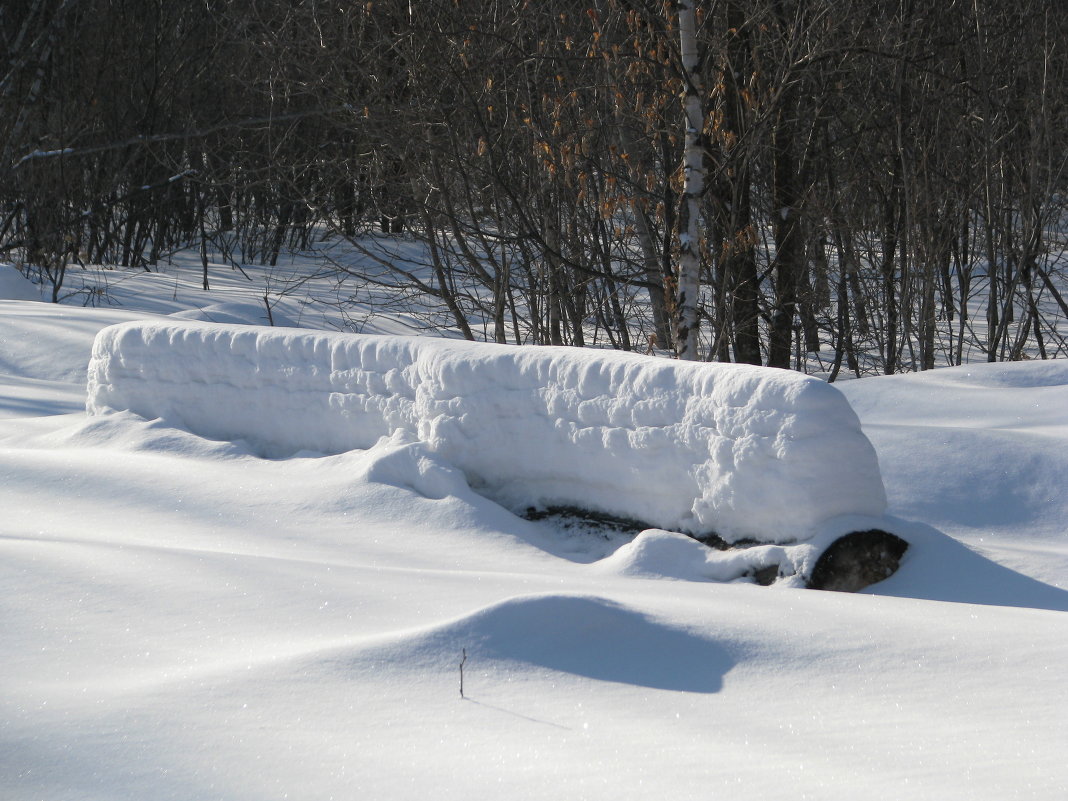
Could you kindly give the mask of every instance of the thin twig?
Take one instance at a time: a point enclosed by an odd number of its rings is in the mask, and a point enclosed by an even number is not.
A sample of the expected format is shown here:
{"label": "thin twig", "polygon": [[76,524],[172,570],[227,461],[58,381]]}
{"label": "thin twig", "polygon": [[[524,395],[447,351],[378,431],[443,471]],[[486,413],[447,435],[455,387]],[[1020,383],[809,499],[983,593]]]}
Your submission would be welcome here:
{"label": "thin twig", "polygon": [[459,683],[459,690],[461,699],[465,698],[464,692],[463,675],[463,669],[467,659],[466,648],[462,649],[462,659],[459,665],[460,678]]}

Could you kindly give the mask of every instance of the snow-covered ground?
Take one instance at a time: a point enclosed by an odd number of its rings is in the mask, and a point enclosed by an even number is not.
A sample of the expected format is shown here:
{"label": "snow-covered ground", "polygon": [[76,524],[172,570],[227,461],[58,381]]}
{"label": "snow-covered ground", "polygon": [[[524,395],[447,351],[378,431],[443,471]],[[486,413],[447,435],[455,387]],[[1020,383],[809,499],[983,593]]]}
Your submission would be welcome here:
{"label": "snow-covered ground", "polygon": [[[86,416],[86,368],[96,332],[111,324],[166,315],[263,324],[263,276],[218,275],[210,294],[199,291],[195,271],[123,277],[102,309],[40,303],[13,269],[0,268],[0,800],[79,799],[562,799],[1065,799],[1068,791],[1068,493],[1068,362],[986,365],[840,383],[877,450],[895,527],[912,545],[897,575],[855,596],[716,580],[698,543],[653,531],[630,543],[621,535],[522,519],[474,492],[442,455],[404,436],[333,455],[262,459],[241,443],[214,441],[127,413]],[[339,328],[294,295],[278,299],[276,321]],[[402,333],[402,317],[376,317],[367,330]]]}

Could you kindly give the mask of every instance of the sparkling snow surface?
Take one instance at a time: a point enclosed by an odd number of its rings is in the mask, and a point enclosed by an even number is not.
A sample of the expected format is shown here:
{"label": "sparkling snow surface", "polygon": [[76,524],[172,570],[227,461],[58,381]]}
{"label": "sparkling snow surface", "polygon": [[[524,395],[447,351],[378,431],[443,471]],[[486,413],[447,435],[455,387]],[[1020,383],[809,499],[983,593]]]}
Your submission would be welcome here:
{"label": "sparkling snow surface", "polygon": [[[263,801],[267,799],[620,799],[1061,801],[1068,796],[1068,591],[1065,473],[1068,377],[1059,364],[990,365],[842,384],[878,452],[896,531],[913,543],[898,574],[857,596],[754,585],[677,534],[648,530],[632,542],[522,519],[471,490],[462,471],[427,445],[402,436],[332,455],[264,459],[247,443],[211,440],[126,412],[90,417],[84,412],[86,367],[96,332],[116,322],[212,306],[253,313],[263,287],[236,275],[201,294],[194,269],[131,277],[113,290],[122,308],[91,309],[0,299],[0,798],[4,801]],[[517,461],[539,443],[510,445]]]}

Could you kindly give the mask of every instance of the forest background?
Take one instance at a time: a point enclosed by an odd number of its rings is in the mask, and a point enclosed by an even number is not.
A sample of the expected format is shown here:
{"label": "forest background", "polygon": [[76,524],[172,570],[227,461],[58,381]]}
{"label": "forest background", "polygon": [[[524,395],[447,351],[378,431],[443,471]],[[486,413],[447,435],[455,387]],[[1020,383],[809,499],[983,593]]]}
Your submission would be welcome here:
{"label": "forest background", "polygon": [[604,346],[810,370],[814,353],[827,375],[901,372],[982,359],[993,361],[1068,355],[1065,240],[1068,227],[1068,6],[1054,0],[894,0],[723,0],[673,3],[650,0],[320,3],[258,0],[176,3],[159,0],[12,0],[0,6],[0,255],[63,299],[69,272],[91,265],[153,271],[179,250],[200,250],[205,289],[219,264],[273,264],[288,250],[317,251],[324,265],[417,309],[427,327],[500,342]]}

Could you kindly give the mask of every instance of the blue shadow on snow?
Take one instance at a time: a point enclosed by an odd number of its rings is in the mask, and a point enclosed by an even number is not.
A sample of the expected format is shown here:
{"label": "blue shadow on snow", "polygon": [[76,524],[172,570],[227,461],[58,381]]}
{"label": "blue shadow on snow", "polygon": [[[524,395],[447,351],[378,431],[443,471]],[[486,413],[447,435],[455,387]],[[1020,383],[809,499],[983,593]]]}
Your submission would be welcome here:
{"label": "blue shadow on snow", "polygon": [[722,688],[723,677],[735,662],[722,645],[697,634],[665,624],[632,609],[598,597],[549,595],[512,598],[437,630],[432,637],[451,644],[469,642],[468,652],[480,661],[488,659],[518,662],[597,680],[681,692],[716,693]]}
{"label": "blue shadow on snow", "polygon": [[957,540],[926,524],[895,519],[894,532],[908,541],[910,546],[901,567],[896,574],[867,591],[878,595],[950,602],[1068,611],[1068,592],[1019,573],[988,559]]}

